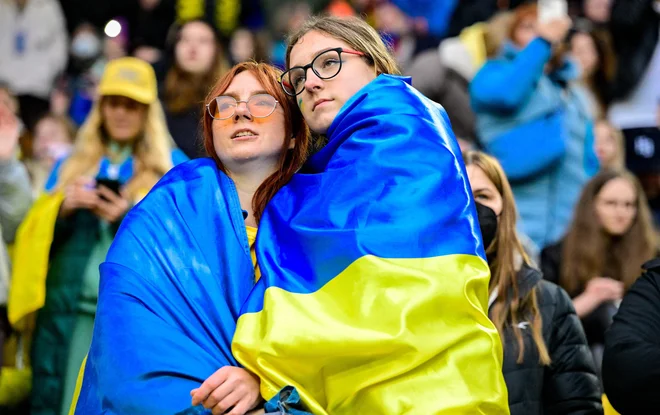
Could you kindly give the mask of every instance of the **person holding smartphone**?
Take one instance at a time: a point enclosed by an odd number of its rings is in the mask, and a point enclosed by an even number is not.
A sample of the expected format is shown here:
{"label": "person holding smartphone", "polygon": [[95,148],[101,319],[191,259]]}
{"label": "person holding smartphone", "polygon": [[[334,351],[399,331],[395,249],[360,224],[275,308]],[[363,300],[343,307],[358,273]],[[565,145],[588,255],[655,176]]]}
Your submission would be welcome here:
{"label": "person holding smartphone", "polygon": [[155,74],[150,65],[135,58],[120,58],[108,64],[100,83],[98,99],[80,130],[72,154],[56,162],[45,187],[46,194],[37,201],[18,236],[17,247],[17,262],[15,266],[9,303],[10,322],[18,329],[29,331],[27,321],[36,317],[31,346],[32,382],[31,409],[34,414],[64,414],[68,412],[79,369],[90,345],[96,310],[99,280],[99,265],[104,260],[118,227],[127,211],[173,166],[188,159],[181,151],[174,149],[157,96]]}
{"label": "person holding smartphone", "polygon": [[527,4],[516,9],[508,38],[498,58],[489,60],[475,76],[470,86],[471,103],[477,117],[477,131],[485,150],[499,160],[511,184],[521,217],[521,231],[531,238],[540,249],[559,240],[563,235],[570,221],[575,204],[584,185],[598,169],[598,162],[593,147],[593,121],[589,111],[586,91],[576,83],[579,73],[577,65],[569,59],[565,50],[565,40],[572,22],[558,1],[544,1],[537,4]]}

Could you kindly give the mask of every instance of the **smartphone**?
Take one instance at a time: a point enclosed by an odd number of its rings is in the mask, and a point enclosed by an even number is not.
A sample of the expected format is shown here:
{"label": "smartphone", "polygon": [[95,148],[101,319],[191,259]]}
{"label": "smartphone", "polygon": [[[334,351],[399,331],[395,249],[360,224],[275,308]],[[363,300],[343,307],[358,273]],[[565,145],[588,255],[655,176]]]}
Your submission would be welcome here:
{"label": "smartphone", "polygon": [[97,188],[102,185],[103,186],[114,192],[115,194],[119,195],[120,193],[121,183],[117,180],[110,179],[104,178],[97,178],[96,181],[96,186]]}
{"label": "smartphone", "polygon": [[538,18],[539,22],[545,22],[564,17],[568,15],[568,5],[566,0],[538,0]]}

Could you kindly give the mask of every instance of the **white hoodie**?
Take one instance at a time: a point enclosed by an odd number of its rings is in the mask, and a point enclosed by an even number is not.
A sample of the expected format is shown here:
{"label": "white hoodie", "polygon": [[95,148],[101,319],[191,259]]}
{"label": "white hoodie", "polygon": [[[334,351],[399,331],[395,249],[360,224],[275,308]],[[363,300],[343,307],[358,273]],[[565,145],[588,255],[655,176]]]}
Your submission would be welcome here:
{"label": "white hoodie", "polygon": [[23,10],[19,11],[15,0],[0,0],[0,80],[8,83],[13,92],[18,95],[31,95],[42,98],[48,98],[52,89],[56,76],[64,70],[68,59],[68,41],[64,16],[57,0],[28,0]]}

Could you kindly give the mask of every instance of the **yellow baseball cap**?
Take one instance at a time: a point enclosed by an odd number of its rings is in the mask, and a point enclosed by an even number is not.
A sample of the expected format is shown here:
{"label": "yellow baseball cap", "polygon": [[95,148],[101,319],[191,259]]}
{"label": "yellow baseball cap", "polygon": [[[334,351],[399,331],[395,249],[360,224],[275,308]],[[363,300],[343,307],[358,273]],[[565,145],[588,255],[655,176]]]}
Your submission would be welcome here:
{"label": "yellow baseball cap", "polygon": [[125,57],[110,61],[106,65],[104,72],[100,81],[98,91],[100,96],[105,96],[112,95],[123,96],[148,105],[154,102],[157,98],[157,84],[155,73],[151,65],[146,62],[134,57]]}

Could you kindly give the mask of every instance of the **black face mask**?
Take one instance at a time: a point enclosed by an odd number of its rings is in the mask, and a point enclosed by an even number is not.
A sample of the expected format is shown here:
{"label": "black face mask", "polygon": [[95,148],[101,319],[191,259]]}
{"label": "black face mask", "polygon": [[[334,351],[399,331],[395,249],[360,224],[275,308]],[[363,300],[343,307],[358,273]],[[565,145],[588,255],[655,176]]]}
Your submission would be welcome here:
{"label": "black face mask", "polygon": [[494,211],[490,208],[475,201],[480,228],[485,251],[496,237],[498,226],[498,218]]}

